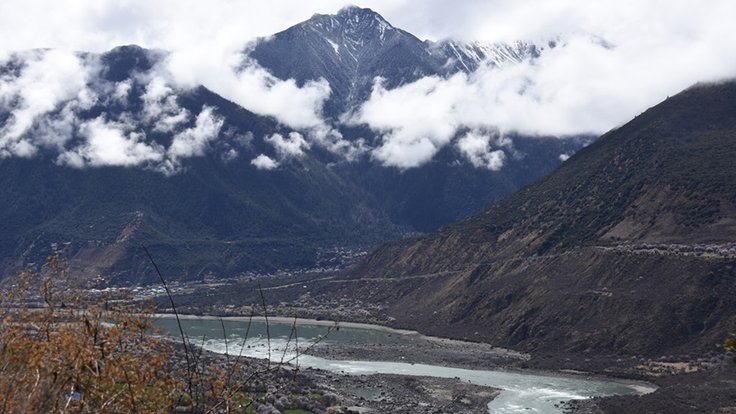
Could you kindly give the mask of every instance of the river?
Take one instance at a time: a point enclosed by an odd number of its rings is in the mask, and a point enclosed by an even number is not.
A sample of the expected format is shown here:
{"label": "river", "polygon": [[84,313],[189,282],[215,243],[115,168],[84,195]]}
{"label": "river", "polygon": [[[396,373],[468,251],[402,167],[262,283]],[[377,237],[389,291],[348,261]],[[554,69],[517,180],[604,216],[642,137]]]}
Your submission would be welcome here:
{"label": "river", "polygon": [[[288,338],[292,335],[292,323],[281,320],[269,323],[267,335],[266,323],[254,320],[249,329],[247,341],[243,342],[248,325],[247,320],[226,318],[224,322],[227,341],[224,337],[222,325],[219,318],[196,317],[181,319],[182,327],[193,343],[203,344],[205,349],[219,353],[237,354],[241,352],[245,357],[268,358],[276,362],[285,362],[347,375],[390,374],[447,378],[457,378],[479,385],[489,386],[503,390],[488,406],[489,413],[562,413],[558,406],[563,401],[593,397],[651,392],[649,388],[620,381],[579,378],[567,375],[547,375],[490,370],[475,370],[423,364],[414,364],[392,361],[383,362],[352,360],[332,360],[296,353],[296,343],[301,351],[318,341],[317,346],[337,346],[348,343],[359,344],[363,343],[384,344],[399,342],[412,333],[376,327],[353,325],[341,326],[339,330],[331,329],[325,324],[320,325],[298,324],[296,340]],[[168,333],[178,336],[178,330],[175,319],[167,317],[156,319],[155,325]]]}

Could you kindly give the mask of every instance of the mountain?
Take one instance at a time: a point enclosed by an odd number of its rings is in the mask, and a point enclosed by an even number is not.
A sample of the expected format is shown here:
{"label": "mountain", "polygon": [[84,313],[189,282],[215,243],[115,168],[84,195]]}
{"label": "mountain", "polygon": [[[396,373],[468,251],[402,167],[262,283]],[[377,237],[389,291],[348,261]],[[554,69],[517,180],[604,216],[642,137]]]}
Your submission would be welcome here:
{"label": "mountain", "polygon": [[[280,79],[294,79],[300,84],[320,79],[328,80],[332,92],[323,109],[327,118],[337,120],[354,111],[369,98],[376,78],[384,78],[384,87],[390,89],[430,76],[446,77],[459,72],[470,73],[482,65],[495,66],[514,64],[539,57],[544,51],[555,47],[555,43],[537,45],[525,42],[486,44],[478,42],[467,43],[451,40],[436,42],[420,40],[413,35],[392,25],[371,9],[350,6],[342,9],[335,15],[317,15],[272,36],[258,40],[246,48],[246,55]],[[336,165],[341,175],[352,177],[361,188],[368,189],[394,222],[418,232],[430,232],[441,226],[461,219],[539,177],[560,164],[559,155],[573,153],[589,143],[594,137],[584,136],[561,139],[554,137],[527,137],[508,133],[515,146],[508,151],[507,163],[501,171],[485,171],[457,161],[462,157],[455,146],[445,147],[430,163],[405,171],[387,168],[374,160]],[[349,127],[338,122],[335,126],[349,140],[365,139],[370,146],[380,146],[381,131],[372,131],[363,127]]]}
{"label": "mountain", "polygon": [[460,71],[470,73],[483,64],[500,65],[507,63],[516,63],[538,56],[545,47],[523,42],[511,44],[500,44],[466,43],[449,40],[440,42],[422,41],[413,35],[393,26],[377,13],[370,9],[352,6],[341,9],[336,15],[315,15],[310,19],[267,38],[257,41],[246,50],[247,55],[281,79],[294,79],[301,84],[309,80],[326,79],[332,88],[332,94],[325,106],[327,116],[337,117],[369,98],[376,76],[385,79],[384,86],[390,89],[432,75],[447,76]]}
{"label": "mountain", "polygon": [[[331,170],[324,161],[309,155],[291,160],[275,171],[261,171],[248,162],[258,154],[273,151],[260,137],[286,132],[271,119],[253,114],[202,87],[173,92],[164,100],[176,106],[175,113],[203,114],[207,107],[222,122],[219,137],[208,144],[208,155],[186,159],[176,172],[167,175],[168,160],[133,167],[107,159],[75,141],[84,142],[84,135],[103,118],[106,131],[124,130],[124,119],[137,124],[136,133],[153,141],[147,147],[172,146],[172,140],[195,127],[195,118],[176,126],[172,132],[160,132],[158,122],[144,120],[153,109],[145,96],[156,80],[147,81],[159,53],[126,45],[92,59],[102,64],[88,91],[99,97],[92,106],[78,112],[70,123],[69,150],[59,155],[57,150],[42,148],[35,157],[0,157],[0,250],[5,271],[11,274],[27,263],[42,263],[54,245],[65,250],[75,268],[90,273],[103,273],[118,282],[150,281],[154,276],[140,246],[148,246],[170,279],[198,279],[209,273],[232,275],[245,271],[265,271],[316,266],[318,258],[334,247],[363,248],[401,233],[372,203],[370,195]],[[124,83],[129,89],[125,103],[104,96]],[[80,156],[90,164],[80,169],[64,164],[70,152]],[[54,130],[39,123],[31,137],[48,135]],[[65,120],[63,108],[48,117],[57,124]],[[236,159],[222,159],[233,150],[239,154]],[[96,167],[95,162],[108,162]]]}
{"label": "mountain", "polygon": [[[160,73],[168,52],[122,45],[103,54],[79,53],[74,60],[52,50],[22,51],[0,65],[0,217],[0,267],[7,276],[30,264],[40,265],[53,249],[64,249],[75,271],[108,275],[117,283],[137,283],[157,280],[140,247],[148,246],[170,279],[201,279],[210,272],[219,276],[333,265],[337,260],[403,235],[428,232],[477,211],[560,165],[560,155],[573,153],[588,143],[591,138],[521,137],[506,135],[514,141],[502,147],[506,162],[498,172],[473,166],[450,144],[423,166],[405,170],[383,166],[367,154],[350,161],[309,140],[309,132],[290,129],[272,117],[256,114],[204,87],[179,87]],[[367,9],[347,8],[333,16],[318,16],[248,47],[250,57],[283,79],[295,78],[300,83],[319,78],[328,79],[332,93],[322,115],[349,142],[364,140],[369,147],[380,141],[380,133],[360,125],[344,125],[338,111],[357,105],[369,94],[374,77],[385,77],[388,86],[400,85],[426,75],[446,76],[479,64],[511,64],[535,53],[533,46],[491,46],[422,42]]]}
{"label": "mountain", "polygon": [[494,204],[484,212],[445,227],[428,236],[396,242],[380,248],[352,270],[355,277],[366,278],[365,287],[353,293],[386,304],[397,325],[417,328],[424,332],[464,337],[527,350],[661,355],[669,353],[710,350],[736,328],[736,170],[732,167],[736,151],[736,82],[693,86],[611,131],[569,159],[550,175]]}

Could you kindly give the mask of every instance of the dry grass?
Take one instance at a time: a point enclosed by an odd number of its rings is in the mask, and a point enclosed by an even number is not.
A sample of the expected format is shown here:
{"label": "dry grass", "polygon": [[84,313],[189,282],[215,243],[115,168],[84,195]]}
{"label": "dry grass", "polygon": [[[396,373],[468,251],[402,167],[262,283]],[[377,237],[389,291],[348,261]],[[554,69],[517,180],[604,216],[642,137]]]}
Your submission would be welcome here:
{"label": "dry grass", "polygon": [[[14,286],[4,292],[2,296],[0,345],[0,413],[63,412],[96,413],[141,412],[168,412],[173,409],[181,384],[165,369],[172,346],[150,335],[150,312],[142,305],[131,305],[124,298],[102,295],[92,298],[83,295],[89,285],[76,284],[70,279],[64,262],[57,256],[51,256],[43,273],[25,272],[18,278]],[[40,308],[28,307],[34,300],[43,303]]]}
{"label": "dry grass", "polygon": [[91,283],[77,283],[69,277],[66,263],[57,255],[49,258],[43,272],[23,272],[11,287],[4,289],[0,303],[0,413],[153,413],[178,411],[193,412],[226,412],[251,400],[237,389],[243,384],[235,380],[234,371],[246,371],[231,364],[224,369],[214,363],[208,366],[201,354],[184,339],[187,360],[185,368],[180,348],[152,333],[152,308],[119,293],[114,295],[99,289],[90,294],[92,288],[99,288],[100,279]]}

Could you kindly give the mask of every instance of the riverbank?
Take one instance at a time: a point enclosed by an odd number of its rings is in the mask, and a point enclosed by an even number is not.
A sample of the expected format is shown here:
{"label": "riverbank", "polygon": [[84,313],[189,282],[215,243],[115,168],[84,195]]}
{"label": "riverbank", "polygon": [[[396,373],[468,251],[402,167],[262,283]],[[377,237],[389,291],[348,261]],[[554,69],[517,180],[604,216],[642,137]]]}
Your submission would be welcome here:
{"label": "riverbank", "polygon": [[[260,414],[274,414],[288,412],[316,414],[381,414],[385,413],[410,414],[421,412],[437,414],[475,414],[488,412],[488,405],[499,392],[494,388],[470,384],[455,379],[378,374],[364,375],[345,375],[325,370],[308,368],[298,369],[290,365],[268,364],[266,360],[246,357],[236,359],[219,353],[204,350],[199,355],[201,367],[233,373],[231,381],[243,395],[240,400],[252,400],[244,412]],[[175,361],[172,366],[184,366],[186,362],[182,346],[177,343],[172,357]],[[213,412],[222,413],[230,412],[223,408]],[[236,400],[234,406],[241,404]]]}
{"label": "riverbank", "polygon": [[577,401],[572,401],[566,404],[566,413],[573,414],[617,414],[621,413],[634,414],[664,413],[671,414],[707,414],[718,413],[723,414],[736,413],[736,361],[727,361],[722,364],[709,370],[685,374],[668,375],[652,379],[659,387],[655,393],[637,396],[617,396]]}
{"label": "riverbank", "polygon": [[[478,369],[499,369],[508,371],[573,376],[579,378],[600,378],[629,383],[655,384],[655,388],[645,385],[648,392],[659,386],[658,391],[642,396],[612,397],[598,398],[568,407],[578,413],[659,412],[685,413],[694,412],[736,412],[731,401],[736,401],[736,376],[729,373],[736,365],[724,351],[715,347],[709,350],[687,350],[681,354],[662,356],[629,355],[576,352],[544,352],[527,355],[523,358],[510,358],[497,354],[499,349],[488,345],[460,341],[458,346],[435,346],[417,339],[412,346],[361,345],[355,346],[342,346],[338,349],[314,349],[312,354],[330,359],[394,360],[398,354],[401,361]],[[282,316],[297,314],[314,318],[298,320],[297,324],[308,323],[328,326],[334,323],[320,318],[328,316],[343,319],[391,324],[390,318],[379,305],[376,310],[359,301],[342,302],[339,296],[333,295],[331,303],[323,303],[323,298],[303,294],[295,288],[281,289],[278,281],[271,281],[275,287],[266,286],[263,290],[279,288],[279,301],[269,301],[269,310]],[[232,308],[216,305],[203,294],[184,301],[189,312],[204,312],[216,315],[240,315],[239,320],[248,320],[246,316],[256,308],[244,306]],[[222,303],[258,303],[257,288],[235,289],[229,287],[207,293]],[[380,329],[390,333],[393,329],[385,326],[358,323],[361,328]],[[293,323],[294,319],[287,317],[280,319],[269,317],[269,320]],[[439,338],[440,343],[452,344],[453,340]],[[711,407],[710,411],[699,411],[699,407]],[[348,323],[340,322],[340,326],[349,327]]]}
{"label": "riverbank", "polygon": [[[280,407],[297,406],[306,408],[311,414],[379,414],[386,413],[409,414],[420,412],[443,414],[472,414],[488,412],[488,405],[501,391],[492,387],[474,384],[455,378],[366,373],[360,374],[305,367],[296,368],[291,365],[268,369],[264,359],[243,357],[243,363],[262,374],[257,375],[262,380],[254,386],[249,383],[245,390],[257,394],[264,394],[264,389],[270,389],[253,406],[256,413],[268,413],[283,412]],[[367,329],[391,335],[414,338],[423,337],[415,332],[357,323],[339,323],[341,329]],[[184,325],[192,321],[206,321],[247,322],[252,318],[236,317],[222,318],[192,315],[179,315],[180,319]],[[335,326],[334,322],[303,319],[295,321],[297,325],[330,327]],[[208,351],[206,346],[204,351],[212,361],[222,365],[228,359],[221,354]],[[267,318],[272,327],[278,324],[291,325],[295,323],[294,318]],[[157,318],[173,320],[174,314],[158,314]],[[253,317],[253,323],[265,323],[265,318]],[[313,347],[311,350],[329,348],[333,346]],[[313,401],[305,401],[304,395],[309,395]],[[328,400],[330,407],[323,406]],[[307,355],[319,353],[310,351]]]}
{"label": "riverbank", "polygon": [[[307,354],[327,359],[341,360],[392,361],[411,363],[418,363],[468,369],[510,369],[521,370],[524,363],[530,359],[530,355],[486,344],[423,335],[415,331],[398,329],[366,323],[342,322],[300,318],[268,317],[269,323],[290,325],[295,323],[299,326],[319,326],[349,329],[358,329],[375,331],[402,337],[402,341],[394,343],[376,343],[342,344],[338,347],[313,347],[308,350]],[[248,323],[251,317],[221,317],[194,315],[179,315],[180,320],[218,320]],[[153,316],[159,318],[174,318],[173,314],[160,313]],[[252,322],[265,322],[267,318],[254,316]]]}
{"label": "riverbank", "polygon": [[[299,342],[304,356],[299,359],[302,373],[307,373],[321,385],[332,389],[346,401],[382,412],[484,412],[488,409],[477,409],[486,405],[502,391],[499,407],[525,406],[554,410],[553,403],[560,403],[567,398],[653,391],[649,384],[639,384],[569,372],[535,372],[521,367],[531,356],[484,344],[424,336],[415,332],[364,324],[337,324],[333,322],[285,318],[269,318],[270,340],[266,342],[265,318],[248,318],[238,317],[226,318],[186,315],[180,318],[186,330],[196,337],[206,336],[205,348],[219,352],[226,351],[225,330],[232,341],[241,341],[247,328],[252,339],[247,356],[271,356],[269,343],[285,355],[292,326],[296,325],[302,337]],[[325,331],[318,327],[330,327],[331,331],[318,346],[311,346],[306,339],[321,336]],[[171,315],[159,315],[168,331],[175,328]],[[304,367],[318,368],[326,371],[316,370]]]}
{"label": "riverbank", "polygon": [[471,384],[453,379],[382,374],[360,375],[342,375],[320,370],[307,369],[301,372],[339,397],[342,406],[336,409],[344,412],[367,413],[379,414],[384,413],[407,414],[421,413],[474,414],[488,412],[487,405],[501,392],[495,388]]}
{"label": "riverbank", "polygon": [[[557,357],[548,355],[534,357],[530,355],[480,342],[472,342],[424,335],[415,331],[388,327],[374,324],[351,322],[338,322],[305,318],[291,318],[275,316],[268,318],[269,323],[286,325],[335,327],[368,330],[386,333],[390,335],[401,335],[402,340],[394,342],[356,343],[341,343],[339,347],[322,346],[310,347],[305,354],[332,360],[393,361],[414,364],[423,364],[475,370],[500,370],[512,372],[618,382],[635,388],[641,394],[653,392],[657,387],[651,383],[643,380],[644,377],[623,370],[619,371],[610,368],[615,361],[611,358],[603,358],[599,361],[587,359],[573,360],[571,355]],[[193,315],[178,315],[181,320],[221,320],[247,323],[252,317]],[[160,313],[153,316],[160,318],[174,318],[174,314]],[[252,322],[265,322],[267,318],[260,316],[253,316]]]}
{"label": "riverbank", "polygon": [[[251,320],[254,322],[268,322],[276,324],[285,324],[287,325],[295,323],[299,325],[323,326],[327,327],[334,326],[349,328],[375,330],[385,332],[394,333],[398,335],[422,335],[417,332],[410,330],[397,329],[381,325],[355,322],[341,322],[318,319],[285,317],[281,316],[270,316],[267,318],[263,316],[253,316],[252,318],[248,316],[214,316],[185,314],[181,314],[177,316],[183,320],[213,319],[218,320],[247,322]],[[152,317],[159,318],[175,318],[176,315],[169,313],[155,313]]]}

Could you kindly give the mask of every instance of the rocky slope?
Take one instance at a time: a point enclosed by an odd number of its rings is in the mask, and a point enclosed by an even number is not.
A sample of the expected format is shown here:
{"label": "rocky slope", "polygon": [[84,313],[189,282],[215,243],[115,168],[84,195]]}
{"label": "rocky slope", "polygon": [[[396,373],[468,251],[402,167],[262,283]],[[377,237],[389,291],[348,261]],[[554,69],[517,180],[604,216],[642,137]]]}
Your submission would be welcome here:
{"label": "rocky slope", "polygon": [[[390,305],[399,325],[412,326],[430,333],[467,337],[522,349],[660,355],[664,352],[711,348],[736,328],[736,176],[733,160],[736,155],[736,82],[695,86],[655,106],[576,154],[556,171],[477,215],[422,238],[385,245],[354,269],[355,277],[400,280],[390,288],[361,292]],[[407,278],[427,274],[427,278]]]}

